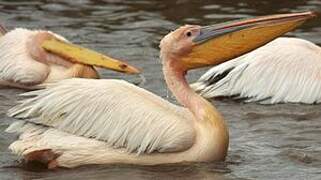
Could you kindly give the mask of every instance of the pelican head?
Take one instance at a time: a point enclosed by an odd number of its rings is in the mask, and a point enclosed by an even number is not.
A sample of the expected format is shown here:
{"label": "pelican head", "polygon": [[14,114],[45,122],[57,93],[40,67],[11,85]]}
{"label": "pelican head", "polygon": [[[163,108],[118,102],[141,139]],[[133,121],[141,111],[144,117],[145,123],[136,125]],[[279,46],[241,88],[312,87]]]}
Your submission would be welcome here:
{"label": "pelican head", "polygon": [[61,36],[50,31],[38,30],[30,30],[21,28],[17,28],[8,32],[3,31],[0,24],[0,34],[4,36],[0,36],[0,86],[5,86],[26,89],[34,89],[42,87],[46,84],[64,79],[75,77],[88,78],[99,78],[99,74],[94,67],[100,67],[120,72],[131,74],[139,73],[139,70],[132,66],[120,60],[118,60],[86,48],[73,44]]}
{"label": "pelican head", "polygon": [[[298,13],[274,15],[229,22],[209,26],[187,25],[181,27],[165,36],[160,43],[161,53],[161,58],[178,62],[181,70],[185,71],[196,68],[219,64],[227,60],[232,59],[257,48],[267,43],[281,35],[296,28],[306,20],[315,16],[315,13],[311,12],[306,12],[302,13]],[[178,64],[174,63],[177,67]]]}

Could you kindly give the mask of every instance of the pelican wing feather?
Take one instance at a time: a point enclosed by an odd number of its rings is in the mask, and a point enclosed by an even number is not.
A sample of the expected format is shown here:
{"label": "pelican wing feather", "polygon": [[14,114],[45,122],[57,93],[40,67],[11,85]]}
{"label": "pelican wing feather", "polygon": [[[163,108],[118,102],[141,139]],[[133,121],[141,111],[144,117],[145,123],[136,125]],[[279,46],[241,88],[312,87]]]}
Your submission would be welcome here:
{"label": "pelican wing feather", "polygon": [[321,102],[321,48],[308,41],[295,38],[279,38],[260,48],[240,57],[212,68],[200,78],[197,82],[192,85],[193,88],[205,97],[209,98],[223,96],[232,96],[236,98],[244,98],[248,102],[259,102],[263,104],[286,103],[306,103],[308,104]]}
{"label": "pelican wing feather", "polygon": [[191,122],[192,115],[184,108],[174,105],[151,93],[143,89],[121,80],[97,80],[79,79],[78,78],[65,80],[49,85],[48,88],[23,94],[23,96],[31,97],[24,100],[18,105],[10,110],[8,115],[15,118],[22,119],[28,122],[47,126],[76,135],[96,139],[102,141],[115,148],[124,148],[129,152],[145,153],[182,151],[191,147],[194,141],[194,129]]}

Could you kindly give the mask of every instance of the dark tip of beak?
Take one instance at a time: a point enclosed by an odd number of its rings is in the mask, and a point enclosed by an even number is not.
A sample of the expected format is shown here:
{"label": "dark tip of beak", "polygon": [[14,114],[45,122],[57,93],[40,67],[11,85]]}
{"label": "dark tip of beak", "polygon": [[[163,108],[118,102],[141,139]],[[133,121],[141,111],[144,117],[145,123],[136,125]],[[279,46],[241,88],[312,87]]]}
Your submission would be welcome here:
{"label": "dark tip of beak", "polygon": [[262,25],[269,25],[282,22],[295,21],[303,20],[302,21],[318,16],[316,12],[304,12],[302,13],[278,14],[278,15],[263,16],[259,17],[233,21],[218,24],[214,25],[206,26],[201,27],[200,34],[196,37],[193,40],[194,43],[199,44],[203,43],[214,38],[218,37],[245,29]]}

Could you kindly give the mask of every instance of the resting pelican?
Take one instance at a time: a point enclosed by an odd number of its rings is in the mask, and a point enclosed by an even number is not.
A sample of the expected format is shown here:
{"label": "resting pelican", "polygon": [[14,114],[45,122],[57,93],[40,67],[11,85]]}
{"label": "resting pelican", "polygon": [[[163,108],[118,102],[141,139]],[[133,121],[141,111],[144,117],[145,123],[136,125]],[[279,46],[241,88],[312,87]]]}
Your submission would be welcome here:
{"label": "resting pelican", "polygon": [[93,78],[99,78],[99,75],[93,66],[103,67],[122,72],[133,73],[138,73],[139,71],[135,68],[125,63],[90,50],[72,44],[62,37],[49,31],[35,30],[30,30],[19,28],[13,30],[9,32],[5,33],[5,29],[1,26],[0,31],[3,36],[0,37],[0,86],[7,86],[26,89],[33,89],[41,87],[44,84],[72,77]]}
{"label": "resting pelican", "polygon": [[242,56],[214,67],[204,74],[196,83],[192,84],[193,88],[204,97],[208,98],[219,97],[230,97],[243,99],[247,102],[258,102],[262,104],[289,103],[299,103],[312,104],[321,102],[321,47],[303,39],[293,38],[286,38],[282,37],[275,40],[262,47]]}
{"label": "resting pelican", "polygon": [[212,104],[194,92],[189,86],[185,78],[185,74],[188,70],[220,63],[245,53],[266,43],[301,24],[307,19],[313,16],[312,12],[269,16],[209,26],[185,25],[165,36],[160,43],[160,56],[162,60],[164,76],[169,88],[183,107],[172,104],[158,96],[143,89],[121,80],[105,80],[67,79],[51,85],[45,89],[27,93],[23,95],[31,97],[9,111],[8,115],[15,118],[20,119],[8,128],[6,132],[15,132],[20,134],[19,139],[11,144],[9,148],[15,153],[22,156],[28,161],[39,161],[51,168],[59,166],[64,167],[73,167],[88,164],[99,164],[122,163],[145,165],[152,165],[165,163],[223,161],[227,154],[229,139],[228,129],[222,117]]}

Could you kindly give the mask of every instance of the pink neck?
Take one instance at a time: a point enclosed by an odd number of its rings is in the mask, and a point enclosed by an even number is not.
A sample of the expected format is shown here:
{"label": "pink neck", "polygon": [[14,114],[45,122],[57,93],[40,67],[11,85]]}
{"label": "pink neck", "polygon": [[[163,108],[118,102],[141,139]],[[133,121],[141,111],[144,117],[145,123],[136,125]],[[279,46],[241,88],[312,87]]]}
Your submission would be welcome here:
{"label": "pink neck", "polygon": [[186,80],[185,76],[186,72],[177,67],[174,67],[176,66],[170,63],[174,61],[166,61],[163,67],[163,69],[165,80],[169,88],[176,98],[180,104],[188,108],[195,116],[199,116],[200,114],[199,113],[201,108],[205,101],[202,97],[195,93],[193,89],[191,89],[191,88]]}
{"label": "pink neck", "polygon": [[198,124],[201,129],[198,129],[199,131],[200,140],[198,145],[203,152],[200,157],[207,159],[220,160],[224,160],[227,152],[229,140],[228,130],[223,118],[213,106],[199,95],[194,92],[189,85],[185,78],[186,71],[184,71],[177,61],[172,61],[169,59],[163,61],[163,70],[166,82],[169,88],[175,96],[178,101],[192,112],[194,116],[195,120],[197,120]]}

